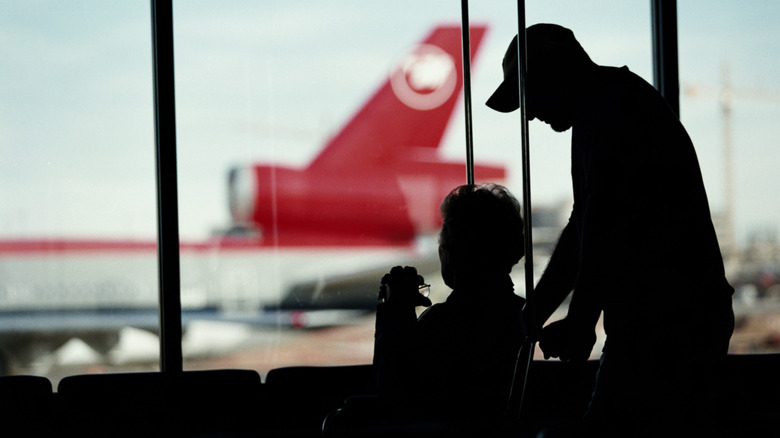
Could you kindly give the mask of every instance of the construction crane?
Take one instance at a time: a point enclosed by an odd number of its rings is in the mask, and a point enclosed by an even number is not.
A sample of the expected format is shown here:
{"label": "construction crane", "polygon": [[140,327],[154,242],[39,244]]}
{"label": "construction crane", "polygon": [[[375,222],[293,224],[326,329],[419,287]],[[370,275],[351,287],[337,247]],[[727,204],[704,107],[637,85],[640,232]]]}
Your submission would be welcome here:
{"label": "construction crane", "polygon": [[716,97],[719,102],[722,124],[724,171],[724,205],[722,214],[721,235],[721,248],[726,259],[736,255],[736,242],[734,226],[734,179],[732,123],[732,107],[734,98],[765,101],[780,102],[780,93],[773,91],[756,88],[740,88],[736,89],[731,85],[730,66],[728,62],[723,62],[721,68],[721,85],[717,88],[690,84],[686,85],[683,92],[686,96],[695,97]]}

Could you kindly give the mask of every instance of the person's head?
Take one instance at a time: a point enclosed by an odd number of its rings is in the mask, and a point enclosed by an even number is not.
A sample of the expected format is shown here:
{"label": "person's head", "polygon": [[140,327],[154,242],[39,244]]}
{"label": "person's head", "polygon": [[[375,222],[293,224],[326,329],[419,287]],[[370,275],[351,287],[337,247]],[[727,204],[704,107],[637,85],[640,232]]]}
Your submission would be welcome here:
{"label": "person's head", "polygon": [[[572,126],[579,82],[589,68],[595,65],[576,39],[571,30],[554,24],[535,24],[526,29],[527,62],[526,91],[526,108],[529,121],[536,118],[551,125],[555,131],[564,131]],[[510,112],[516,110],[519,106],[518,69],[518,37],[515,36],[508,47],[502,63],[505,78],[487,102],[488,106],[500,112]]]}
{"label": "person's head", "polygon": [[508,274],[512,268],[524,255],[524,243],[523,222],[518,201],[505,187],[495,184],[461,185],[447,195],[440,207],[443,221],[439,239],[439,252],[442,268],[442,275],[446,284],[454,288],[455,278],[468,278],[475,279],[493,275]]}

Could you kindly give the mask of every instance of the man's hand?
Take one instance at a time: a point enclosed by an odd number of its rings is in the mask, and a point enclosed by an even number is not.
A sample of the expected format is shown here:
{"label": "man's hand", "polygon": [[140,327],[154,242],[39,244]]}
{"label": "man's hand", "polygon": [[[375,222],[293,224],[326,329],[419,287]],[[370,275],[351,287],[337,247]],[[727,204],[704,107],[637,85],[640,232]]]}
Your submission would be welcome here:
{"label": "man's hand", "polygon": [[379,296],[380,299],[395,306],[411,306],[409,307],[423,306],[427,307],[432,304],[431,300],[419,292],[420,286],[424,284],[424,278],[416,272],[416,268],[407,266],[406,267],[396,266],[391,269],[390,273],[386,274],[382,277]]}
{"label": "man's hand", "polygon": [[558,357],[565,362],[585,362],[589,357],[596,340],[595,332],[592,327],[577,325],[566,318],[562,320],[554,322],[543,328],[542,331],[539,344],[544,354],[545,359],[552,357]]}

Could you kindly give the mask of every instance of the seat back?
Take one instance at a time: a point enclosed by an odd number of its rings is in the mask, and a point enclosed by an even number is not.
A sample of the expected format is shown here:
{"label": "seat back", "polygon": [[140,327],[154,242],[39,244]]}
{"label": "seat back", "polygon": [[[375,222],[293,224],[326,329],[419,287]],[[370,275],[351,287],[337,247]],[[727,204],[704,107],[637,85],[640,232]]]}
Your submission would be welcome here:
{"label": "seat back", "polygon": [[6,430],[16,430],[26,436],[44,436],[52,432],[53,398],[52,384],[48,378],[40,376],[24,375],[11,375],[9,376],[0,376],[0,421]]}
{"label": "seat back", "polygon": [[82,431],[91,436],[105,435],[136,436],[181,436],[222,432],[241,432],[251,430],[258,424],[257,414],[262,398],[262,389],[259,373],[249,370],[210,370],[173,373],[158,372],[68,376],[60,381],[58,388],[60,403],[67,415],[63,416],[64,426],[70,430]]}
{"label": "seat back", "polygon": [[268,396],[271,414],[275,421],[274,428],[287,430],[294,429],[302,433],[307,432],[319,433],[326,416],[344,403],[347,397],[354,396],[377,395],[373,365],[353,365],[351,366],[337,366],[315,367],[304,366],[277,368],[272,370],[267,374],[265,384]]}
{"label": "seat back", "polygon": [[556,360],[532,360],[530,364],[529,375],[522,409],[520,415],[520,423],[524,429],[535,431],[544,425],[579,421],[586,411],[592,394],[599,365],[598,360],[592,360],[582,363],[569,363]]}

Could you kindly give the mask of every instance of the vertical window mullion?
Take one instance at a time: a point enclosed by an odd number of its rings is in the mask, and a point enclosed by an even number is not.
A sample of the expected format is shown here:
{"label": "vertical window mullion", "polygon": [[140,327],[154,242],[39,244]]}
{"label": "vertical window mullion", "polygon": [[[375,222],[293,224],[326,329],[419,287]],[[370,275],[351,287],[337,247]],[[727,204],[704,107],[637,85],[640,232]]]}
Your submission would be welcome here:
{"label": "vertical window mullion", "polygon": [[158,235],[160,342],[162,372],[170,372],[183,371],[183,362],[181,340],[182,335],[181,314],[177,181],[174,70],[172,0],[151,0],[155,116]]}
{"label": "vertical window mullion", "polygon": [[679,118],[680,114],[679,101],[679,81],[677,29],[677,11],[676,0],[651,0],[653,55],[653,67],[654,85],[659,91]]}

